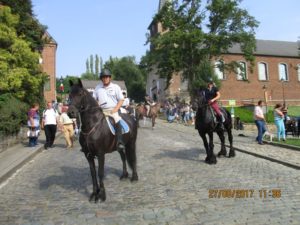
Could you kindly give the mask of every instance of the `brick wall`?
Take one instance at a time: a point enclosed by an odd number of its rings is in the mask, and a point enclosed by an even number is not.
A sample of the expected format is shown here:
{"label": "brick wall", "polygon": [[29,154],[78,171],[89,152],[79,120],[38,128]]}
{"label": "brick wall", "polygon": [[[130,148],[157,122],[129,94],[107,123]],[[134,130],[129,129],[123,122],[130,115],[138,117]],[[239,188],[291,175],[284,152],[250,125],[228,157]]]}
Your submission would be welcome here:
{"label": "brick wall", "polygon": [[[250,64],[247,65],[247,76],[249,81],[240,81],[236,79],[236,74],[230,73],[225,74],[225,79],[221,82],[222,84],[221,91],[223,103],[226,105],[228,99],[235,99],[239,105],[243,102],[252,102],[256,103],[259,99],[264,100],[264,93],[263,86],[266,85],[266,94],[268,99],[268,103],[272,105],[278,102],[283,102],[283,89],[282,85],[284,85],[284,93],[287,104],[296,105],[300,105],[300,82],[298,79],[297,69],[297,65],[300,64],[300,59],[294,58],[275,57],[265,56],[257,56],[255,65],[251,74],[250,69]],[[269,79],[266,81],[262,81],[258,80],[258,69],[257,62],[263,62],[267,63]],[[279,80],[278,63],[283,63],[287,64],[288,74],[288,81],[283,83]],[[225,62],[231,61],[229,60],[240,61],[244,58],[240,55],[229,55],[224,57]]]}
{"label": "brick wall", "polygon": [[56,54],[57,44],[55,43],[46,44],[42,52],[42,60],[43,58],[42,65],[43,71],[47,73],[49,75],[50,87],[50,91],[45,90],[44,93],[45,100],[48,102],[49,101],[56,100]]}

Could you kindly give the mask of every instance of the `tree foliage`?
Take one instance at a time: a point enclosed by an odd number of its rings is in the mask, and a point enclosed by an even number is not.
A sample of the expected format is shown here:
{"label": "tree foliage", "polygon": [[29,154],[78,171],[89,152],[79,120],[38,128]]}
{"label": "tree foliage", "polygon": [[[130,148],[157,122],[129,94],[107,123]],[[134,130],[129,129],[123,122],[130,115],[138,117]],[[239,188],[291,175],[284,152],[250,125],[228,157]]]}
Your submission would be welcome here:
{"label": "tree foliage", "polygon": [[114,80],[124,80],[127,88],[128,96],[136,101],[142,101],[144,97],[145,93],[145,81],[146,73],[135,61],[135,57],[129,56],[120,58],[114,58],[110,57],[110,59],[105,63],[104,68],[107,68],[111,70],[112,74]]}
{"label": "tree foliage", "polygon": [[[255,49],[255,28],[259,25],[254,17],[250,16],[247,11],[239,7],[240,0],[187,0],[183,1],[177,0],[172,1],[167,1],[165,5],[154,18],[154,23],[162,23],[163,31],[165,31],[147,39],[152,44],[152,48],[145,59],[147,62],[148,67],[155,66],[158,70],[159,75],[170,80],[174,72],[182,71],[184,78],[189,80],[190,91],[193,85],[192,83],[197,80],[197,74],[203,65],[203,62],[212,64],[212,59],[217,59],[221,60],[223,54],[228,52],[228,49],[235,44],[239,44],[246,60],[253,65],[254,59],[253,53]],[[221,69],[235,69],[238,65],[234,62],[225,63]],[[199,78],[197,82],[202,81]]]}
{"label": "tree foliage", "polygon": [[42,96],[42,89],[45,76],[41,71],[40,65],[38,64],[39,58],[39,53],[31,50],[30,45],[27,41],[17,35],[16,28],[19,23],[19,17],[12,14],[10,8],[5,6],[0,6],[0,94],[8,93],[12,93],[14,97],[24,102],[31,103],[41,99],[39,96]]}
{"label": "tree foliage", "polygon": [[30,0],[15,1],[9,0],[0,0],[0,5],[8,6],[11,8],[11,12],[14,14],[19,16],[19,22],[15,27],[17,35],[20,37],[22,36],[27,43],[29,43],[31,50],[41,50],[43,47],[45,43],[49,41],[43,37],[47,28],[47,27],[39,23],[39,22],[35,17],[32,10],[32,1]]}

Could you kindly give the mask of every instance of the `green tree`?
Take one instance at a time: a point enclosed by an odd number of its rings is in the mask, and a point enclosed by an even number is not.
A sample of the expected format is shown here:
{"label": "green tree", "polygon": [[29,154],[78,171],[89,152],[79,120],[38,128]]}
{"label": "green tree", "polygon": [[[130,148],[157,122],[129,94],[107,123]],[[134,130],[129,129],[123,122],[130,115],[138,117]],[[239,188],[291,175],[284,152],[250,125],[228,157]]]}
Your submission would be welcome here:
{"label": "green tree", "polygon": [[40,102],[41,98],[38,96],[43,96],[43,83],[46,77],[41,71],[40,65],[38,64],[39,58],[38,52],[33,52],[30,47],[30,43],[17,35],[16,28],[19,23],[19,18],[17,15],[13,15],[10,8],[6,6],[0,6],[0,82],[0,94],[11,93],[18,99],[25,102],[30,103],[37,101]]}
{"label": "green tree", "polygon": [[[196,0],[187,0],[182,3],[178,0],[168,1],[160,11],[154,18],[154,22],[161,22],[164,32],[148,38],[148,42],[152,44],[152,48],[144,59],[148,68],[155,66],[158,70],[161,77],[165,77],[169,82],[174,72],[182,71],[184,79],[188,79],[190,92],[194,86],[193,82],[202,82],[197,75],[204,62],[212,67],[212,59],[222,60],[222,55],[227,52],[229,48],[235,44],[239,44],[246,60],[253,65],[254,59],[253,53],[255,49],[255,29],[259,23],[243,9],[239,8],[239,4],[242,0],[210,0],[206,1]],[[231,62],[223,65],[220,69],[227,70],[235,70],[239,65],[235,62]]]}
{"label": "green tree", "polygon": [[86,62],[86,72],[87,74],[90,73],[90,68],[89,59],[87,59]]}
{"label": "green tree", "polygon": [[95,77],[96,79],[99,75],[99,70],[100,64],[99,57],[96,53],[95,60]]}
{"label": "green tree", "polygon": [[44,43],[50,41],[44,38],[43,37],[47,28],[47,27],[39,23],[40,22],[36,19],[32,9],[32,1],[30,0],[15,1],[9,0],[0,0],[0,5],[3,5],[8,6],[11,8],[11,12],[16,15],[19,15],[19,22],[15,28],[17,34],[20,38],[22,36],[27,43],[29,43],[31,50],[42,50]]}
{"label": "green tree", "polygon": [[90,55],[90,70],[91,74],[94,74],[94,62],[93,55]]}
{"label": "green tree", "polygon": [[128,96],[136,101],[140,101],[143,100],[145,92],[145,74],[146,74],[139,66],[135,61],[135,57],[131,56],[127,56],[127,57],[118,58],[114,58],[110,57],[109,61],[105,62],[104,68],[107,68],[111,70],[113,77],[114,80],[124,80],[127,88]]}

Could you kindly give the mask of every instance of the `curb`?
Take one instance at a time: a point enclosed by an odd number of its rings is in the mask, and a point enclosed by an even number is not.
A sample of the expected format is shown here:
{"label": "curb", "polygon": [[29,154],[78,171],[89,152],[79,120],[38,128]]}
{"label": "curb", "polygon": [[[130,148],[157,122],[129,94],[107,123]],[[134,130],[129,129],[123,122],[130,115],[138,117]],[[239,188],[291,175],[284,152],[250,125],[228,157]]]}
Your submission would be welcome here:
{"label": "curb", "polygon": [[24,165],[35,157],[35,156],[43,151],[43,145],[40,147],[35,151],[31,154],[29,155],[20,162],[15,166],[8,171],[0,177],[0,183],[2,183],[8,179],[10,177],[19,169],[24,166]]}
{"label": "curb", "polygon": [[[21,168],[27,163],[31,160],[37,155],[42,152],[43,152],[44,148],[44,144],[41,143],[41,146],[40,146],[30,154],[29,154],[18,162],[11,168],[5,173],[0,176],[0,184],[4,182],[14,174],[17,170]],[[56,137],[57,138],[58,138],[64,133],[60,132],[57,132]]]}
{"label": "curb", "polygon": [[[300,170],[300,166],[295,165],[290,163],[275,159],[270,157],[255,153],[249,151],[234,147],[235,150],[246,154],[253,155],[253,156],[267,160],[278,163],[291,168],[298,170]],[[226,147],[230,147],[229,145],[225,145]]]}

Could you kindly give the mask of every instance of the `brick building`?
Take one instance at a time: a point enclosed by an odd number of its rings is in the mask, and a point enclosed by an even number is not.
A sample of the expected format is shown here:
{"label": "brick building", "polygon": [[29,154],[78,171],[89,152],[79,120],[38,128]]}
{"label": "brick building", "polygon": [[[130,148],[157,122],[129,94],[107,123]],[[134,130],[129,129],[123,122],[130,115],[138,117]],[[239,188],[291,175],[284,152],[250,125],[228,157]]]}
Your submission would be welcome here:
{"label": "brick building", "polygon": [[[256,40],[256,46],[254,67],[252,73],[250,70],[250,65],[246,62],[238,45],[234,45],[229,51],[229,53],[223,55],[224,64],[234,60],[241,64],[245,70],[247,81],[242,80],[241,71],[237,73],[231,72],[222,72],[216,68],[215,71],[221,82],[221,104],[228,105],[230,100],[235,100],[236,105],[243,105],[254,104],[260,99],[267,101],[269,105],[273,105],[279,102],[286,102],[287,105],[300,105],[300,42],[273,41],[269,40]],[[161,100],[178,97],[189,101],[189,96],[187,88],[187,81],[183,82],[180,74],[174,74],[171,80],[168,89],[165,89],[166,85],[166,80],[159,77],[155,70],[149,73],[147,79],[146,92],[155,99]],[[148,28],[151,36],[163,32],[162,28],[160,23],[155,23],[152,21]],[[158,11],[166,1],[160,0]],[[214,64],[223,63],[222,61],[215,61]]]}
{"label": "brick building", "polygon": [[41,63],[43,72],[47,73],[49,77],[49,79],[45,82],[44,87],[44,97],[47,102],[49,101],[56,100],[56,56],[57,44],[55,40],[51,37],[49,33],[46,33],[44,37],[50,40],[47,44],[46,43],[42,51],[40,62]]}

